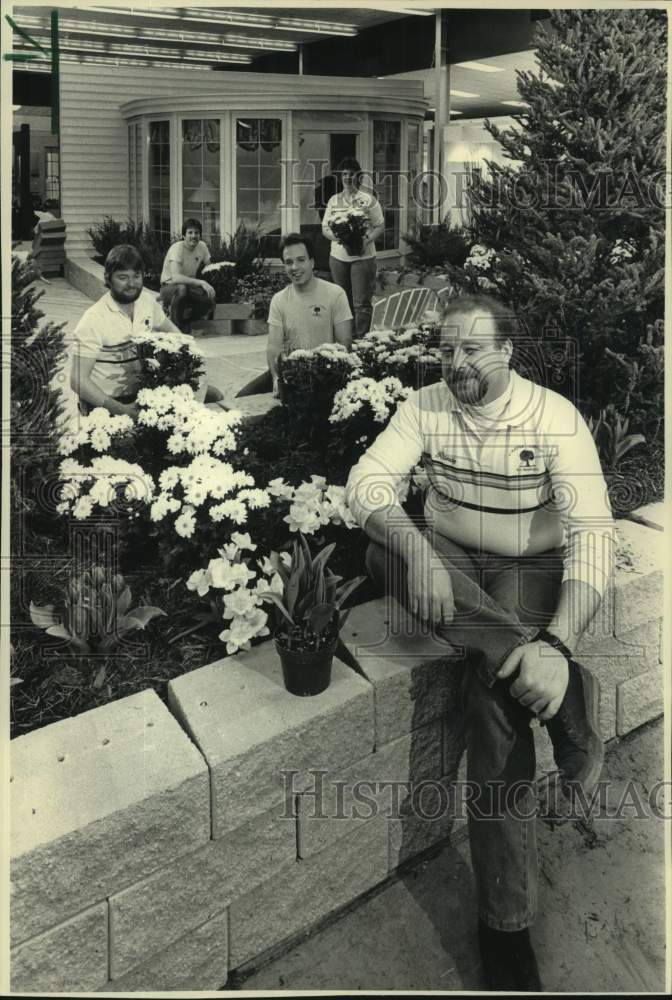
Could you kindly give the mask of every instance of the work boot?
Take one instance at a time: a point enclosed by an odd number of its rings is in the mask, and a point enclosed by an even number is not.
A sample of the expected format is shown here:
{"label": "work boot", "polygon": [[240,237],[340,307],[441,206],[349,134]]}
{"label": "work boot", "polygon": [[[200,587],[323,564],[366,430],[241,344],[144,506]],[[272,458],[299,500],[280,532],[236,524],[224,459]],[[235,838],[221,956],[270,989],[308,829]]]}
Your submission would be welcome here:
{"label": "work boot", "polygon": [[600,684],[597,678],[581,664],[573,660],[568,660],[569,680],[566,692],[558,712],[545,724],[553,746],[555,761],[559,769],[558,782],[562,794],[572,806],[578,793],[582,792],[584,798],[588,801],[599,779],[604,759],[604,746],[599,727]]}
{"label": "work boot", "polygon": [[478,926],[478,936],[485,981],[489,990],[501,992],[513,991],[535,993],[543,992],[537,964],[528,929],[516,931],[501,931],[493,929],[479,919]]}

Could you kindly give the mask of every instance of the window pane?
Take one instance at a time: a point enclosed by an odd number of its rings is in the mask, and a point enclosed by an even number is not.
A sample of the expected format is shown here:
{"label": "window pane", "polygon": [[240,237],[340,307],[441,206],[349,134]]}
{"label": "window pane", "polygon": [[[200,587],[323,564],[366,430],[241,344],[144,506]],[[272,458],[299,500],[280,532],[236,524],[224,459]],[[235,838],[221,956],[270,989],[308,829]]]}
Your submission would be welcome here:
{"label": "window pane", "polygon": [[281,174],[280,165],[272,167],[262,166],[260,169],[260,186],[263,188],[281,188]]}
{"label": "window pane", "polygon": [[236,138],[237,142],[258,142],[259,136],[259,119],[238,119],[236,129]]}
{"label": "window pane", "polygon": [[375,242],[378,249],[398,249],[400,238],[400,201],[401,127],[401,121],[374,120],[373,131],[373,162],[374,182],[379,200],[384,209],[385,223],[385,233]]}
{"label": "window pane", "polygon": [[203,238],[207,243],[213,235],[220,233],[220,168],[220,147],[219,143],[220,129],[219,119],[191,119],[182,121],[182,198],[183,216],[193,216],[201,222],[203,229]]}
{"label": "window pane", "polygon": [[239,166],[237,168],[237,185],[239,189],[244,188],[257,188],[259,177],[259,168],[256,166]]}
{"label": "window pane", "polygon": [[170,217],[170,134],[168,121],[150,122],[149,129],[149,148],[148,155],[149,177],[149,215],[151,228],[161,235],[169,237],[171,232]]}
{"label": "window pane", "polygon": [[408,176],[406,185],[407,219],[406,231],[412,234],[416,233],[419,210],[417,202],[419,195],[419,183],[417,179],[421,172],[420,126],[416,124],[408,124]]}
{"label": "window pane", "polygon": [[280,119],[256,119],[247,118],[236,120],[236,190],[238,223],[242,223],[252,229],[259,227],[269,236],[264,243],[264,253],[276,254],[280,234],[281,172],[280,160],[282,152],[282,123]]}

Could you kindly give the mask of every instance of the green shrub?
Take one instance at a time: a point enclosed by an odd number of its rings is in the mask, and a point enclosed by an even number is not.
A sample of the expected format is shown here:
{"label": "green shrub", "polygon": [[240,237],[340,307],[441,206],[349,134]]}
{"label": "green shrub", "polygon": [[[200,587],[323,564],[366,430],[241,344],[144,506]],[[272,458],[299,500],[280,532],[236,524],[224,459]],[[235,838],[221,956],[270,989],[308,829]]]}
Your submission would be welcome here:
{"label": "green shrub", "polygon": [[287,286],[287,280],[283,272],[273,272],[265,268],[252,274],[237,280],[233,293],[232,301],[241,302],[251,302],[253,306],[253,319],[267,320],[271,300],[275,294]]}
{"label": "green shrub", "polygon": [[213,237],[210,243],[211,263],[226,261],[233,263],[235,278],[244,278],[261,270],[264,266],[261,251],[264,235],[260,228],[249,229],[242,222],[232,235]]}
{"label": "green shrub", "polygon": [[87,229],[87,233],[91,239],[95,253],[94,259],[102,265],[112,247],[122,244],[128,244],[137,248],[142,257],[145,270],[144,285],[151,289],[158,290],[165,255],[170,245],[181,237],[177,235],[170,237],[161,237],[144,222],[137,223],[130,219],[122,223],[109,216],[105,216],[102,221]]}
{"label": "green shrub", "polygon": [[437,225],[419,224],[415,233],[407,233],[402,236],[410,249],[406,256],[409,263],[422,268],[440,267],[448,263],[461,268],[469,253],[469,244],[467,236],[459,225],[451,226],[448,215],[444,221]]}

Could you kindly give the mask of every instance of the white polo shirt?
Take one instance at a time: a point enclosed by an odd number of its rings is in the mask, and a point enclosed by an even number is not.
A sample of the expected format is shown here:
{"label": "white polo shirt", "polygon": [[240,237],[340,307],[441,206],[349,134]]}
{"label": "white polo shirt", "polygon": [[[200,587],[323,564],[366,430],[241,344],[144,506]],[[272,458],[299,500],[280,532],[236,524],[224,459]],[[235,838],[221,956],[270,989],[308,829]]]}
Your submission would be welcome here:
{"label": "white polo shirt", "polygon": [[507,556],[533,555],[565,545],[564,580],[583,580],[602,595],[611,572],[613,553],[613,521],[605,482],[594,441],[585,422],[573,404],[557,393],[528,381],[512,371],[507,392],[487,406],[467,406],[456,399],[443,381],[412,393],[398,408],[390,422],[351,471],[345,492],[353,514],[363,528],[371,512],[398,503],[399,489],[420,462],[428,479],[424,513],[428,525],[445,537],[464,547]]}
{"label": "white polo shirt", "polygon": [[157,329],[167,319],[155,292],[143,288],[140,295],[134,304],[133,321],[108,292],[84,313],[74,331],[71,359],[71,364],[75,365],[78,358],[94,358],[96,362],[91,373],[91,379],[105,394],[114,398],[130,395],[137,390],[141,368],[136,349],[131,339],[132,334]]}

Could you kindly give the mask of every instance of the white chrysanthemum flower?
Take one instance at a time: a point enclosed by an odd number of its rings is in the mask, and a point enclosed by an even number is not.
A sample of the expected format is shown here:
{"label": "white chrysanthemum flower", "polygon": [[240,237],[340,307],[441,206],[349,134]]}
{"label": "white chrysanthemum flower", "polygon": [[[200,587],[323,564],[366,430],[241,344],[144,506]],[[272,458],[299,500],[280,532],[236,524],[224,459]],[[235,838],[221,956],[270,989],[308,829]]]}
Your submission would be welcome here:
{"label": "white chrysanthemum flower", "polygon": [[196,526],[196,520],[192,508],[185,508],[176,520],[174,526],[175,530],[180,537],[189,538],[194,534]]}

